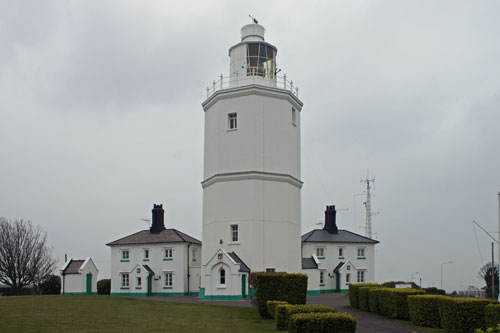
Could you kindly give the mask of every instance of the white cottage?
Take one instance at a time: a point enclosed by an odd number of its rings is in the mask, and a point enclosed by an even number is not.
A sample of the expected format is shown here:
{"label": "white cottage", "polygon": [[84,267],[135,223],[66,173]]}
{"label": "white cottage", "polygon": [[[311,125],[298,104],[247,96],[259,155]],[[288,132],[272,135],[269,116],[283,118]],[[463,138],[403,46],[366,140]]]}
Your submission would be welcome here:
{"label": "white cottage", "polygon": [[80,260],[70,259],[65,263],[60,271],[61,277],[61,294],[65,295],[86,294],[86,295],[97,294],[97,283],[98,269],[90,257]]}
{"label": "white cottage", "polygon": [[303,266],[306,259],[311,270],[309,276],[314,275],[314,263],[319,271],[319,280],[315,287],[308,284],[308,294],[312,295],[316,295],[327,292],[347,292],[350,283],[369,283],[374,282],[375,270],[375,244],[380,242],[346,230],[338,230],[336,223],[336,213],[335,206],[327,206],[325,213],[325,223],[323,229],[316,229],[307,233],[302,236],[302,246]]}
{"label": "white cottage", "polygon": [[162,205],[154,205],[152,212],[152,227],[148,230],[144,230],[117,240],[107,244],[111,249],[111,295],[128,295],[141,296],[160,295],[165,296],[198,295],[200,283],[201,242],[194,238],[175,229],[166,229],[164,225],[164,210]]}

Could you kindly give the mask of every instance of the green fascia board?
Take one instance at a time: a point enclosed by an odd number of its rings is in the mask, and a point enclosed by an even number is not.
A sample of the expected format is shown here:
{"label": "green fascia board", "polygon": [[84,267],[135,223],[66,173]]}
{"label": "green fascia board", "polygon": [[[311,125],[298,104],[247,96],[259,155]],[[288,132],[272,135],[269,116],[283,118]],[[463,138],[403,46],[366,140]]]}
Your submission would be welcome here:
{"label": "green fascia board", "polygon": [[307,293],[307,295],[312,296],[316,296],[320,295],[321,291],[319,290],[308,290]]}
{"label": "green fascia board", "polygon": [[206,300],[241,300],[243,299],[242,295],[205,295],[204,298]]}

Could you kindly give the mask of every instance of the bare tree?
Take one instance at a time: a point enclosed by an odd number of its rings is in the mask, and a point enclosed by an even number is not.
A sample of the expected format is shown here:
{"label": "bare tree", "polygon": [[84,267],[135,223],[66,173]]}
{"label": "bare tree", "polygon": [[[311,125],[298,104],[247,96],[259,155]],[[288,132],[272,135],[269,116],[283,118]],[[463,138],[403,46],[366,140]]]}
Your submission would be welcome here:
{"label": "bare tree", "polygon": [[[497,297],[498,293],[499,281],[499,265],[495,264],[493,266],[491,262],[489,262],[482,267],[478,273],[478,277],[484,280],[486,284],[487,288],[487,293],[488,297]],[[492,288],[492,277],[493,275],[495,287],[493,291]]]}
{"label": "bare tree", "polygon": [[18,220],[10,221],[5,218],[0,217],[0,282],[10,286],[16,289],[20,289],[26,286],[40,283],[42,279],[51,274],[55,270],[56,262],[52,255],[52,250],[46,245],[47,236],[46,232],[38,226],[34,227],[30,221]]}

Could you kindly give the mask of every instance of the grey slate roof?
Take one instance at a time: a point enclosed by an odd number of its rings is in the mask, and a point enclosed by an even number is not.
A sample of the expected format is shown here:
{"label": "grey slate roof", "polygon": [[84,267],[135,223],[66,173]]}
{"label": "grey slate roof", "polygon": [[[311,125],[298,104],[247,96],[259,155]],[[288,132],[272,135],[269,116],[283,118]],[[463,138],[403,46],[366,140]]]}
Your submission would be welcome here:
{"label": "grey slate roof", "polygon": [[320,229],[316,229],[302,235],[302,242],[320,242],[343,243],[368,243],[375,244],[380,242],[349,231],[345,230],[338,230],[338,234],[330,233],[326,230]]}
{"label": "grey slate roof", "polygon": [[143,265],[144,268],[148,271],[149,275],[154,275],[154,271],[147,265]]}
{"label": "grey slate roof", "polygon": [[318,266],[312,257],[310,258],[302,258],[302,269],[317,269],[318,267]]}
{"label": "grey slate roof", "polygon": [[333,272],[338,272],[344,264],[345,263],[341,261],[333,270]]}
{"label": "grey slate roof", "polygon": [[122,238],[112,242],[106,244],[107,246],[122,245],[143,244],[162,243],[166,243],[187,242],[197,244],[201,244],[201,241],[194,238],[175,229],[166,229],[158,233],[151,233],[150,230],[144,230]]}
{"label": "grey slate roof", "polygon": [[83,264],[85,260],[75,260],[71,259],[70,262],[64,270],[62,274],[64,275],[67,274],[79,274],[79,270],[80,268]]}
{"label": "grey slate roof", "polygon": [[235,252],[231,252],[227,254],[236,262],[240,264],[240,272],[245,272],[250,273],[250,269],[239,257]]}

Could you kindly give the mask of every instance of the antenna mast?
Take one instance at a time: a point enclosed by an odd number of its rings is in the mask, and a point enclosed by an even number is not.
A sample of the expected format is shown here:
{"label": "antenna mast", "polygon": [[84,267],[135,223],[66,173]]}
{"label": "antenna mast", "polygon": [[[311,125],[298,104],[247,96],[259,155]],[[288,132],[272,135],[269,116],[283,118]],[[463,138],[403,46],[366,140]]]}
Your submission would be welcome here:
{"label": "antenna mast", "polygon": [[365,236],[372,239],[371,216],[378,214],[376,213],[372,213],[371,206],[371,197],[372,195],[370,191],[375,180],[375,178],[370,179],[367,174],[367,179],[362,179],[361,182],[366,184],[366,188],[365,192],[366,196],[366,201],[364,202],[366,213],[366,215]]}

